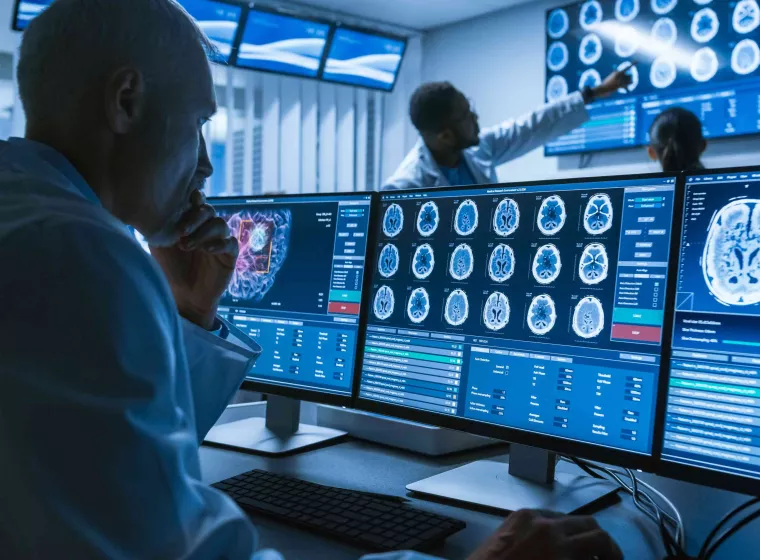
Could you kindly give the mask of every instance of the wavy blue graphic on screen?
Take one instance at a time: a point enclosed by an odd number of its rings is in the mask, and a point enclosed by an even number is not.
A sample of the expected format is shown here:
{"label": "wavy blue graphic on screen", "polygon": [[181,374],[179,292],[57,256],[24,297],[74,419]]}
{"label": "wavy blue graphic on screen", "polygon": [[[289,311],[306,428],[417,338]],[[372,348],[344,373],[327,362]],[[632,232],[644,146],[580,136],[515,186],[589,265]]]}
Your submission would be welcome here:
{"label": "wavy blue graphic on screen", "polygon": [[239,26],[242,13],[242,6],[214,2],[207,0],[178,0],[218,50],[219,56],[213,57],[215,61],[227,63],[231,57],[234,40]]}
{"label": "wavy blue graphic on screen", "polygon": [[252,10],[249,15],[243,35],[237,61],[238,66],[262,70],[280,72],[309,77],[316,77],[318,72],[325,47],[329,28],[327,24],[271,13]]}
{"label": "wavy blue graphic on screen", "polygon": [[52,4],[53,0],[38,0],[36,1],[26,1],[20,2],[15,23],[15,27],[22,30],[26,28],[31,20],[42,12]]}
{"label": "wavy blue graphic on screen", "polygon": [[360,32],[347,29],[337,29],[334,35],[323,75],[324,79],[342,83],[381,89],[389,91],[393,87],[404,52],[405,46],[404,42],[399,40]]}

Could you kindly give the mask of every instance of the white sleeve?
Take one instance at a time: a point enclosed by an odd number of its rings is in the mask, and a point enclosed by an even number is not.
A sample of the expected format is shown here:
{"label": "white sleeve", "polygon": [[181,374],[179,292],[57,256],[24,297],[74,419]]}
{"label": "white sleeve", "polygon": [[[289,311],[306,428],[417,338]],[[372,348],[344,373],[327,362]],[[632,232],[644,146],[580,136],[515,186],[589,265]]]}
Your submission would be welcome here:
{"label": "white sleeve", "polygon": [[481,131],[478,157],[491,160],[493,165],[497,166],[519,157],[577,128],[588,120],[588,113],[581,92],[576,92],[568,97],[544,106],[533,112],[516,119],[509,120],[497,126]]}

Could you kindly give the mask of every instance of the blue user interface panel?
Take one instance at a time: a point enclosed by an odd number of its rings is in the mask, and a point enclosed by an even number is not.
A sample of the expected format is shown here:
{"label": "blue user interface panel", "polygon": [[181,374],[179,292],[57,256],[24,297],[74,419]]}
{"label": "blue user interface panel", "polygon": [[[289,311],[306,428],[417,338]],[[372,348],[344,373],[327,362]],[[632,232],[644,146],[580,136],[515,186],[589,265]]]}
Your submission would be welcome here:
{"label": "blue user interface panel", "polygon": [[333,37],[322,78],[329,81],[387,91],[391,91],[394,87],[406,46],[404,40],[366,33],[346,28],[337,28]]}
{"label": "blue user interface panel", "polygon": [[307,77],[317,77],[330,30],[329,24],[253,9],[249,13],[237,59],[237,65],[241,67],[289,74]]}
{"label": "blue user interface panel", "polygon": [[760,169],[756,172],[687,177],[683,228],[680,257],[663,455],[663,460],[760,480],[760,314]]}
{"label": "blue user interface panel", "polygon": [[228,63],[231,57],[235,40],[242,16],[242,5],[230,4],[208,0],[178,0],[179,4],[183,6],[188,13],[215,46],[219,55],[213,58],[215,62]]}
{"label": "blue user interface panel", "polygon": [[221,301],[220,313],[227,316],[228,320],[258,342],[264,351],[249,375],[249,379],[277,385],[350,395],[352,388],[372,196],[337,196],[285,197],[266,199],[215,199],[213,203],[219,215],[223,216],[240,245],[240,252],[232,279]]}
{"label": "blue user interface panel", "polygon": [[40,14],[52,4],[53,0],[42,0],[26,1],[22,0],[17,2],[13,28],[20,31],[26,29],[30,21]]}
{"label": "blue user interface panel", "polygon": [[658,114],[671,107],[678,106],[691,110],[702,120],[706,137],[713,138],[760,133],[760,4],[757,0],[586,0],[547,12],[546,99],[551,102],[570,92],[599,85],[605,76],[633,61],[636,65],[629,73],[634,81],[629,91],[589,105],[590,120],[584,125],[547,145],[545,153],[552,155],[629,147],[649,144],[649,128]]}
{"label": "blue user interface panel", "polygon": [[675,178],[662,178],[547,185],[535,187],[498,187],[382,195],[378,241],[360,389],[360,398],[643,454],[651,454],[661,350],[675,188]]}

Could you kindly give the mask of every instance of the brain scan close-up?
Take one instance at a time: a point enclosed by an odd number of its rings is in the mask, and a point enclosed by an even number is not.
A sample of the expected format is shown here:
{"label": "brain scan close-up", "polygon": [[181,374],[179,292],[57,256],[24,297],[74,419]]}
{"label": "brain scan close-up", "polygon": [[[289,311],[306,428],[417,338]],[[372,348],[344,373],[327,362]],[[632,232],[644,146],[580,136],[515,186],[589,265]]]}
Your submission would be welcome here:
{"label": "brain scan close-up", "polygon": [[587,339],[594,338],[600,335],[604,328],[605,320],[604,311],[601,302],[595,297],[592,296],[581,299],[575,308],[572,321],[572,327],[575,334],[582,338]]}
{"label": "brain scan close-up", "polygon": [[610,198],[607,194],[601,193],[592,196],[587,203],[584,215],[584,227],[587,233],[591,235],[600,235],[608,231],[613,226],[613,206]]}
{"label": "brain scan close-up", "polygon": [[455,248],[452,254],[449,269],[449,273],[454,280],[461,281],[466,280],[472,273],[474,269],[474,259],[472,250],[470,246],[466,244],[461,244]]}
{"label": "brain scan close-up", "polygon": [[539,336],[543,336],[549,333],[555,326],[557,317],[555,304],[552,298],[546,294],[535,296],[528,307],[527,324],[532,333]]}
{"label": "brain scan close-up", "polygon": [[461,236],[469,236],[473,234],[478,227],[479,217],[478,209],[476,203],[472,200],[469,199],[462,202],[456,211],[454,224],[456,233]]}
{"label": "brain scan close-up", "polygon": [[559,233],[565,224],[567,216],[564,200],[559,195],[553,195],[544,199],[539,209],[537,223],[539,229],[544,236],[553,236]]}
{"label": "brain scan close-up", "polygon": [[677,42],[678,36],[678,32],[677,27],[673,19],[664,16],[656,21],[652,28],[651,34],[652,38],[656,40],[664,46],[672,46]]}
{"label": "brain scan close-up", "polygon": [[506,295],[500,292],[494,292],[488,297],[484,306],[483,318],[485,326],[490,330],[495,331],[500,331],[508,324],[510,317],[510,306],[509,301]]}
{"label": "brain scan close-up", "polygon": [[448,324],[452,326],[460,326],[466,321],[469,315],[469,303],[467,295],[463,290],[458,289],[451,292],[446,300],[444,312],[444,317]]}
{"label": "brain scan close-up", "polygon": [[400,258],[399,256],[399,252],[396,246],[392,244],[386,244],[381,250],[378,262],[378,270],[381,276],[385,278],[390,278],[398,271]]}
{"label": "brain scan close-up", "polygon": [[582,90],[586,88],[590,88],[592,89],[598,87],[602,82],[602,78],[600,74],[597,70],[592,68],[587,70],[583,72],[579,81],[579,89]]}
{"label": "brain scan close-up", "polygon": [[603,52],[603,45],[599,36],[591,32],[582,39],[579,49],[579,59],[586,65],[594,65],[601,59]]}
{"label": "brain scan close-up", "polygon": [[547,66],[551,71],[556,72],[563,70],[569,61],[569,52],[567,46],[563,43],[558,41],[550,45],[547,54]]}
{"label": "brain scan close-up", "polygon": [[383,233],[389,237],[395,237],[402,231],[404,220],[404,216],[402,208],[397,204],[392,204],[386,209],[383,220]]}
{"label": "brain scan close-up", "polygon": [[630,66],[628,62],[622,62],[617,68],[618,71],[621,71],[627,68],[625,73],[631,77],[631,83],[626,90],[626,88],[619,88],[618,92],[621,94],[624,94],[632,92],[636,90],[639,84],[639,72],[637,66]]}
{"label": "brain scan close-up", "polygon": [[559,39],[565,35],[569,29],[570,22],[569,17],[566,11],[562,9],[556,9],[550,13],[547,24],[548,35],[553,39]]}
{"label": "brain scan close-up", "polygon": [[549,103],[551,103],[567,96],[569,89],[568,83],[564,77],[559,75],[555,75],[550,78],[547,85],[547,92],[546,96]]}
{"label": "brain scan close-up", "polygon": [[417,288],[411,293],[407,307],[407,314],[409,319],[414,323],[422,323],[428,316],[430,309],[430,299],[427,292],[424,288]]}
{"label": "brain scan close-up", "polygon": [[608,277],[609,259],[605,246],[599,243],[592,243],[585,247],[581,256],[579,266],[579,276],[582,282],[587,285],[596,285],[604,281]]}
{"label": "brain scan close-up", "polygon": [[428,244],[423,244],[418,247],[415,252],[413,258],[412,268],[414,276],[420,280],[426,280],[432,273],[435,266],[435,258],[433,248]]}
{"label": "brain scan close-up", "polygon": [[719,210],[714,216],[709,227],[702,262],[703,277],[710,291],[717,300],[727,306],[745,306],[760,303],[760,199],[741,199],[729,203]]}
{"label": "brain scan close-up", "polygon": [[650,74],[650,80],[653,86],[659,89],[663,89],[668,87],[674,83],[677,77],[677,66],[674,60],[667,56],[661,56],[654,61],[651,67]]}
{"label": "brain scan close-up", "polygon": [[534,278],[539,284],[545,285],[550,284],[558,278],[562,267],[560,252],[554,244],[548,244],[538,248],[533,263],[532,270]]}
{"label": "brain scan close-up", "polygon": [[615,16],[617,20],[626,23],[630,22],[636,18],[640,11],[640,0],[616,0],[615,5]]}
{"label": "brain scan close-up", "polygon": [[696,51],[691,63],[691,74],[694,79],[699,82],[706,82],[710,80],[716,75],[719,68],[719,61],[717,55],[714,50],[709,47],[705,47]]}
{"label": "brain scan close-up", "polygon": [[691,25],[691,35],[694,40],[699,43],[706,43],[712,40],[718,33],[720,25],[720,21],[716,13],[713,9],[708,7],[700,10],[693,17]]}
{"label": "brain scan close-up", "polygon": [[736,74],[743,75],[748,75],[756,71],[760,65],[760,48],[755,40],[749,39],[744,39],[737,44],[732,53],[731,62],[732,69]]}
{"label": "brain scan close-up", "polygon": [[428,237],[434,234],[438,227],[440,219],[439,218],[439,212],[437,204],[433,201],[429,201],[422,205],[417,220],[417,227],[419,234],[424,237]]}
{"label": "brain scan close-up", "polygon": [[678,5],[678,0],[651,0],[651,7],[653,12],[658,15],[664,15],[669,13]]}
{"label": "brain scan close-up", "polygon": [[622,58],[627,58],[633,56],[639,49],[642,37],[638,30],[630,26],[625,26],[616,32],[615,41],[615,51],[616,55]]}
{"label": "brain scan close-up", "polygon": [[494,231],[499,237],[507,237],[511,235],[518,229],[520,220],[520,212],[518,204],[512,198],[505,198],[499,202],[494,213],[493,223]]}
{"label": "brain scan close-up", "polygon": [[735,6],[732,19],[734,29],[737,33],[746,34],[753,32],[760,26],[760,6],[757,0],[740,0]]}
{"label": "brain scan close-up", "polygon": [[387,286],[381,286],[376,293],[373,303],[373,311],[376,318],[380,320],[387,320],[393,313],[395,305],[395,296],[393,290]]}
{"label": "brain scan close-up", "polygon": [[598,0],[588,0],[581,6],[580,15],[580,24],[583,29],[589,31],[594,29],[603,19],[603,8],[601,4]]}
{"label": "brain scan close-up", "polygon": [[511,247],[504,244],[499,244],[493,250],[489,259],[488,268],[489,277],[495,282],[502,283],[507,281],[514,275],[515,267],[515,256]]}

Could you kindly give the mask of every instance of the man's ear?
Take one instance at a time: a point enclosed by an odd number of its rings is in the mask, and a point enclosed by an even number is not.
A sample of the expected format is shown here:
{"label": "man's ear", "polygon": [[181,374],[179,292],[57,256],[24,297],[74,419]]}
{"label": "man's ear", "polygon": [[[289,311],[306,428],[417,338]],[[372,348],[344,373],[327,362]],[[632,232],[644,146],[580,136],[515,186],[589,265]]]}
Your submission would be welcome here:
{"label": "man's ear", "polygon": [[109,126],[115,134],[128,134],[143,115],[145,103],[145,81],[141,72],[131,67],[123,67],[113,73],[106,84],[105,101],[106,116]]}
{"label": "man's ear", "polygon": [[649,156],[652,161],[658,161],[658,157],[653,147],[649,146],[648,145],[647,150]]}

